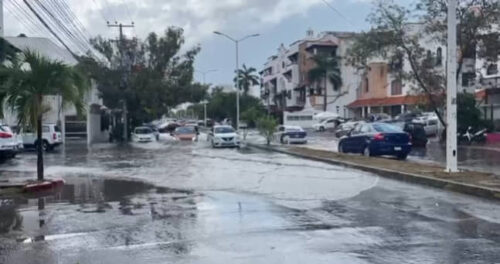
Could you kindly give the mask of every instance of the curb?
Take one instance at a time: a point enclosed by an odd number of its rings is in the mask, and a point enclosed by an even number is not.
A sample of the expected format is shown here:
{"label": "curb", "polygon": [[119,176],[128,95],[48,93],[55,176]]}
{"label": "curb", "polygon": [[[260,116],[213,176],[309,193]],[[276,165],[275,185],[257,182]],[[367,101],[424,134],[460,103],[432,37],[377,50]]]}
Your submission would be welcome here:
{"label": "curb", "polygon": [[334,165],[339,165],[364,171],[373,173],[383,177],[423,185],[455,192],[488,199],[500,201],[500,189],[491,188],[453,181],[409,173],[396,171],[388,169],[362,165],[357,163],[325,158],[301,154],[273,147],[264,146],[256,144],[247,143],[247,146],[263,150],[285,154],[297,157],[326,163]]}

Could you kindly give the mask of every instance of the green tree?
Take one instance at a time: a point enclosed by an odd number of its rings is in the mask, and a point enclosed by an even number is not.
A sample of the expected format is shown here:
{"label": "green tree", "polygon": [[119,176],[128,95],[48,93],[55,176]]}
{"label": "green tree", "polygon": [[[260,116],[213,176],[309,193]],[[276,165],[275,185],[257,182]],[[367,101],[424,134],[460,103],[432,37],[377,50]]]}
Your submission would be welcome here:
{"label": "green tree", "polygon": [[144,41],[137,39],[124,39],[117,45],[113,44],[114,40],[97,37],[91,40],[92,43],[97,50],[103,53],[108,62],[99,62],[90,58],[82,58],[97,84],[105,105],[111,108],[121,108],[123,103],[126,102],[129,118],[131,125],[137,125],[154,120],[169,112],[173,108],[179,104],[186,102],[198,102],[206,98],[208,87],[197,83],[193,83],[194,61],[200,49],[196,47],[182,52],[184,41],[182,28],[170,27],[162,34],[150,33]]}
{"label": "green tree", "polygon": [[257,122],[257,127],[261,135],[265,137],[267,145],[270,145],[277,127],[277,122],[273,117],[269,116],[262,116]]}
{"label": "green tree", "polygon": [[57,61],[52,61],[34,52],[27,50],[11,61],[11,66],[0,68],[0,76],[5,78],[0,88],[0,102],[17,114],[17,118],[20,126],[27,127],[36,128],[37,138],[37,179],[42,181],[44,176],[42,126],[43,114],[50,110],[43,102],[44,96],[53,95],[61,95],[63,107],[73,105],[79,114],[83,113],[84,107],[84,103],[83,99],[90,86],[89,80],[78,68],[69,66]]}
{"label": "green tree", "polygon": [[[445,80],[443,71],[434,67],[430,67],[431,60],[426,49],[421,45],[421,41],[424,37],[425,32],[419,31],[411,30],[413,14],[409,9],[394,3],[393,1],[379,0],[375,5],[374,11],[369,15],[368,20],[373,27],[370,31],[359,34],[349,51],[348,62],[349,63],[361,69],[369,69],[368,62],[370,58],[382,58],[388,61],[392,73],[399,78],[413,85],[415,89],[426,94],[431,107],[437,115],[441,123],[445,125],[441,110],[444,103],[444,97],[440,95],[445,94]],[[404,61],[409,63],[409,70],[405,70]]]}
{"label": "green tree", "polygon": [[[249,91],[252,86],[260,84],[259,83],[259,77],[255,68],[253,67],[247,68],[245,64],[243,64],[242,69],[238,69],[237,75],[238,77],[239,83],[238,87],[242,90],[245,95],[248,94]],[[233,81],[236,83],[236,76]]]}
{"label": "green tree", "polygon": [[241,113],[241,119],[247,122],[248,128],[252,128],[256,127],[257,122],[260,118],[266,114],[266,112],[262,105],[256,105],[250,107]]}
{"label": "green tree", "polygon": [[[316,55],[311,58],[315,62],[315,67],[308,72],[308,76],[310,81],[314,82],[319,83],[323,81],[324,89],[324,94],[323,92],[324,100],[324,111],[327,111],[328,104],[333,102],[329,102],[328,101],[327,84],[328,80],[333,86],[334,91],[336,91],[342,86],[342,82],[340,66],[340,58],[336,56],[330,56]],[[341,93],[335,96],[334,102],[341,96],[345,94]]]}

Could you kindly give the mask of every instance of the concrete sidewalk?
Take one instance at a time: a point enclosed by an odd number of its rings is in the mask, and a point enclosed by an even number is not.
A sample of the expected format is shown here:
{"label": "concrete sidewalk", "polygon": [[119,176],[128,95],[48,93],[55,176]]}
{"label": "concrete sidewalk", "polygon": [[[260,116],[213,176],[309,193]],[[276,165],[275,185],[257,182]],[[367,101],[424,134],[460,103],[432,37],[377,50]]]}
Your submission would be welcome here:
{"label": "concrete sidewalk", "polygon": [[299,147],[294,147],[268,146],[263,144],[251,143],[247,143],[248,146],[270,151],[278,152],[308,159],[339,165],[371,172],[384,177],[425,185],[490,199],[500,200],[500,177],[493,174],[471,171],[463,171],[453,174],[449,174],[444,171],[444,168],[438,165],[416,163],[385,158],[367,157],[351,154],[346,154],[329,151]]}

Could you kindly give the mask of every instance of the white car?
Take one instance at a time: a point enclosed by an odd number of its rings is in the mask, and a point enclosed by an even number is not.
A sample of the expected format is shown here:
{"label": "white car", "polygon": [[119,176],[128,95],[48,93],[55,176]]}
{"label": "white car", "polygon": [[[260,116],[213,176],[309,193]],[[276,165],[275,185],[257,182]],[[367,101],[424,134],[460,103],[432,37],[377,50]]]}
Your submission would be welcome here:
{"label": "white car", "polygon": [[[42,124],[42,147],[45,151],[49,151],[62,144],[62,135],[60,130],[58,126],[54,124]],[[30,129],[26,129],[21,131],[22,139],[24,147],[35,147],[39,144],[37,137],[36,131]]]}
{"label": "white car", "polygon": [[9,126],[5,125],[0,125],[0,157],[3,158],[13,158],[18,154],[19,150],[23,148],[22,140],[21,136],[20,136],[13,132],[11,128]]}
{"label": "white car", "polygon": [[283,126],[278,126],[277,132],[274,135],[276,139],[280,141],[280,143],[285,144],[306,144],[307,142],[307,133],[299,126],[285,126],[281,125]]}
{"label": "white car", "polygon": [[330,129],[334,129],[338,124],[339,123],[338,118],[328,118],[330,119],[326,119],[318,123],[312,125],[315,131],[325,131]]}
{"label": "white car", "polygon": [[220,147],[239,147],[240,145],[240,140],[239,136],[233,128],[233,127],[226,125],[218,125],[213,127],[210,131],[208,135],[208,140],[211,144],[213,148]]}
{"label": "white car", "polygon": [[137,142],[142,143],[155,141],[156,139],[156,137],[153,130],[152,129],[148,127],[143,126],[141,127],[136,127],[133,132],[131,137],[133,142]]}
{"label": "white car", "polygon": [[420,124],[422,124],[424,127],[425,132],[427,136],[433,136],[438,134],[438,124],[439,120],[437,116],[434,116],[430,115],[428,116],[424,116],[418,117],[412,120],[412,122]]}

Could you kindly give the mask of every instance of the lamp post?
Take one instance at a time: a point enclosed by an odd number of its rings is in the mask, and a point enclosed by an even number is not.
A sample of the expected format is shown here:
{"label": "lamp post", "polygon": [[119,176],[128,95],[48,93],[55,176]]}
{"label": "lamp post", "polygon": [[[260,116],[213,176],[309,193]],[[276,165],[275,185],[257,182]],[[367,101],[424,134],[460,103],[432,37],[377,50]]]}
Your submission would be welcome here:
{"label": "lamp post", "polygon": [[239,118],[240,112],[239,97],[240,93],[239,76],[238,69],[239,71],[239,43],[249,38],[258,36],[261,34],[256,34],[248,35],[240,39],[236,39],[226,34],[222,33],[218,31],[214,31],[214,34],[220,35],[225,37],[235,43],[236,53],[236,130],[239,130]]}
{"label": "lamp post", "polygon": [[204,84],[206,84],[206,75],[210,73],[217,72],[217,69],[211,69],[209,70],[204,71],[200,70],[196,70],[196,72],[200,72],[198,73],[202,74],[203,85]]}
{"label": "lamp post", "polygon": [[457,135],[456,137],[457,129],[457,81],[456,77],[457,65],[457,33],[456,12],[457,0],[448,0],[448,19],[447,23],[448,31],[448,40],[447,57],[448,61],[447,66],[447,121],[446,133],[447,131],[446,140],[446,172],[458,172],[457,159]]}

